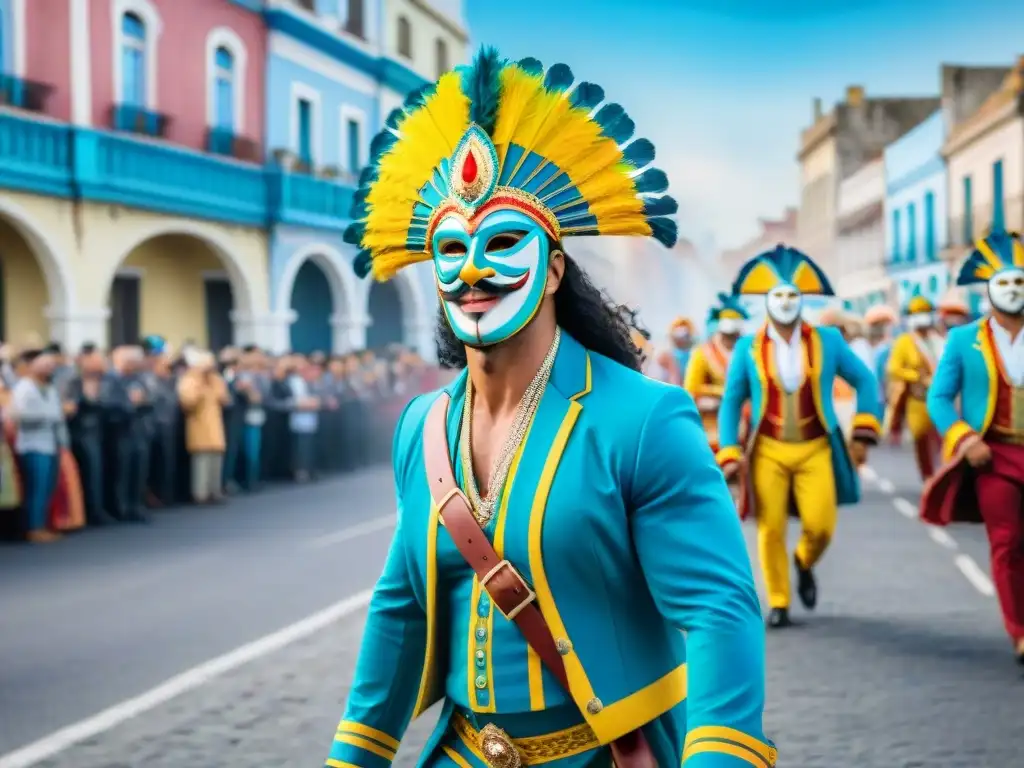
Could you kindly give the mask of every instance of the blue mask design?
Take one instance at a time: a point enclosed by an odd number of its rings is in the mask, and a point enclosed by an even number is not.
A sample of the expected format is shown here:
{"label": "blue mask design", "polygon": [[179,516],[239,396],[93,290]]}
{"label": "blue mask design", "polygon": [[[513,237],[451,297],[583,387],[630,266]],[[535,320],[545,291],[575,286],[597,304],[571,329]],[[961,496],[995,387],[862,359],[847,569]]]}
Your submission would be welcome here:
{"label": "blue mask design", "polygon": [[474,227],[457,213],[446,216],[435,229],[432,240],[432,249],[437,287],[446,318],[457,338],[467,345],[481,347],[497,344],[510,338],[528,325],[536,314],[544,298],[550,252],[547,234],[533,219],[516,211],[500,209],[486,214]]}

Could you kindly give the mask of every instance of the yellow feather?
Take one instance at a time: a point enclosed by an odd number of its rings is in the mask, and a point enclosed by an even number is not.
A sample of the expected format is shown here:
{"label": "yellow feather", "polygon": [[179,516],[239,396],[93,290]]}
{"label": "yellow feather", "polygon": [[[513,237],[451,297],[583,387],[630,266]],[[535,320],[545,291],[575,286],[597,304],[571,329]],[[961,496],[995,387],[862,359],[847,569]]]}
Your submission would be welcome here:
{"label": "yellow feather", "polygon": [[521,119],[543,87],[543,80],[539,77],[531,75],[519,67],[514,65],[505,68],[501,74],[501,95],[492,140],[499,154],[499,159],[503,162],[513,135]]}

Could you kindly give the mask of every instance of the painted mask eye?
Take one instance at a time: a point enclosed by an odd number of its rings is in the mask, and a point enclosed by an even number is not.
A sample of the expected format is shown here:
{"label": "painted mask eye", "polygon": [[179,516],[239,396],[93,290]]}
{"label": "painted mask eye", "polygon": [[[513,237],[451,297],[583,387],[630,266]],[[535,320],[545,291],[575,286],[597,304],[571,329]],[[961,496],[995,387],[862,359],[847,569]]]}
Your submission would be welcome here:
{"label": "painted mask eye", "polygon": [[441,243],[438,250],[442,255],[452,257],[464,256],[467,252],[467,246],[461,240],[446,240]]}
{"label": "painted mask eye", "polygon": [[508,250],[516,246],[522,239],[526,237],[527,233],[522,231],[508,231],[492,236],[488,241],[486,247],[486,252],[499,252]]}

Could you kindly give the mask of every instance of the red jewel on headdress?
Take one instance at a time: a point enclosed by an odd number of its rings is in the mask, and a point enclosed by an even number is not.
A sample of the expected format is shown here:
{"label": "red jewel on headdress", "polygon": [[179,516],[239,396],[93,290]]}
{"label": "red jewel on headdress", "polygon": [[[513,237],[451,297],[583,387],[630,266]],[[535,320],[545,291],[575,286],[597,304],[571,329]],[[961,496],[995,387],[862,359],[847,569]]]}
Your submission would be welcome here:
{"label": "red jewel on headdress", "polygon": [[461,171],[461,175],[462,181],[466,184],[471,184],[476,180],[478,172],[478,164],[474,152],[471,150],[466,153],[466,156]]}

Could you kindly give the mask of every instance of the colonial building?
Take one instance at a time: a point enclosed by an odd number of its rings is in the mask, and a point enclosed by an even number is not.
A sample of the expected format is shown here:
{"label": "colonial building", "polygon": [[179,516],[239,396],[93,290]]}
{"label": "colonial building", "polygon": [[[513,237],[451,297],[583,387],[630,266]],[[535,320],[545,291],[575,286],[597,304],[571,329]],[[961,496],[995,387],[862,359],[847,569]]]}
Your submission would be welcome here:
{"label": "colonial building", "polygon": [[839,103],[827,114],[823,113],[820,99],[814,99],[813,124],[802,133],[798,155],[801,177],[801,198],[798,222],[798,234],[802,247],[830,274],[834,273],[837,255],[839,188],[841,182],[881,153],[885,146],[928,117],[939,105],[938,98],[869,98],[861,86],[849,86],[843,101]]}
{"label": "colonial building", "polygon": [[2,268],[2,338],[18,343],[27,335],[59,339],[72,346],[87,340],[103,344],[135,340],[141,333],[163,333],[178,343],[188,338],[218,346],[234,341],[258,341],[269,311],[265,223],[268,217],[266,183],[259,163],[263,141],[264,37],[261,15],[246,3],[223,0],[5,0],[0,9],[3,72],[0,76],[0,264]]}
{"label": "colonial building", "polygon": [[341,351],[403,342],[431,354],[436,301],[429,263],[408,268],[386,285],[357,279],[350,268],[356,249],[342,242],[355,180],[367,160],[369,144],[391,110],[400,105],[408,92],[465,60],[466,38],[458,2],[446,14],[424,0],[403,3],[378,0],[271,1],[265,14],[268,30],[267,154],[272,163],[290,176],[293,193],[304,198],[317,189],[327,190],[317,209],[273,219],[270,240],[271,303],[273,310],[269,336],[272,349]]}
{"label": "colonial building", "polygon": [[885,221],[885,266],[894,286],[897,305],[902,308],[913,294],[919,293],[935,301],[944,296],[951,281],[949,265],[942,260],[941,254],[949,245],[947,168],[941,151],[948,133],[973,114],[989,95],[1002,84],[1009,68],[973,67],[944,65],[941,70],[941,107],[922,123],[888,146],[884,154],[886,178]]}
{"label": "colonial building", "polygon": [[884,236],[883,213],[885,194],[885,175],[883,159],[881,154],[841,181],[838,194],[834,269],[829,275],[836,291],[847,309],[862,315],[868,307],[889,301],[890,285],[884,269]]}
{"label": "colonial building", "polygon": [[1024,55],[975,111],[950,128],[941,150],[948,166],[948,225],[949,243],[942,256],[951,272],[957,268],[974,240],[992,229],[1020,230],[1024,225]]}

